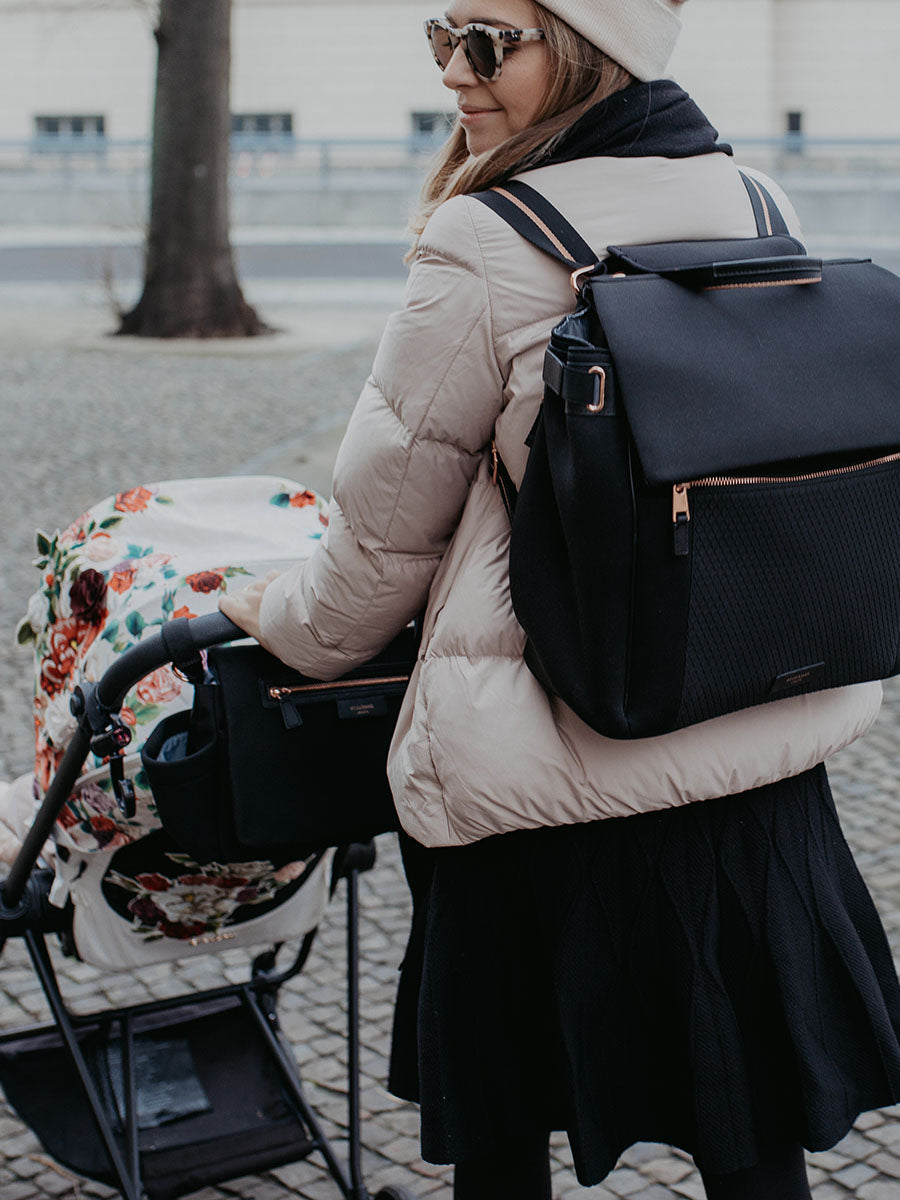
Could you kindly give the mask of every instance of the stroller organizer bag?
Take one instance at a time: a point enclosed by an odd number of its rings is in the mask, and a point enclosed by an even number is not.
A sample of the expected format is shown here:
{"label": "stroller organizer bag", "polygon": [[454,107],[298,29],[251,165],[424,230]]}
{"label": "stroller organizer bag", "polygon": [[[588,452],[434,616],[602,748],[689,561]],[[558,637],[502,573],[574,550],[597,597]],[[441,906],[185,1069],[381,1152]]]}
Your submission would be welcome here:
{"label": "stroller organizer bag", "polygon": [[207,664],[176,661],[189,678],[197,671],[192,711],[174,714],[161,722],[145,744],[141,758],[164,827],[182,847],[201,861],[237,861],[250,855],[288,859],[398,828],[386,773],[387,752],[415,654],[415,637],[412,628],[405,630],[381,655],[356,671],[328,684],[295,673],[257,645],[213,647],[208,653]]}

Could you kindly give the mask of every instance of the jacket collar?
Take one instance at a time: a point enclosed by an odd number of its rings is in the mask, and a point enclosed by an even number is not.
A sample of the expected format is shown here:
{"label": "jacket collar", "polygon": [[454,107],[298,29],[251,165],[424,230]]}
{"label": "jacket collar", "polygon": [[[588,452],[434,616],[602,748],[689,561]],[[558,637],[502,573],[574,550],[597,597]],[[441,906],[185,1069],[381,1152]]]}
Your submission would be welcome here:
{"label": "jacket collar", "polygon": [[718,142],[718,133],[688,94],[675,81],[663,79],[629,86],[594,106],[568,129],[549,156],[540,162],[541,166],[590,157],[655,157],[679,158],[718,152],[732,154],[731,147]]}

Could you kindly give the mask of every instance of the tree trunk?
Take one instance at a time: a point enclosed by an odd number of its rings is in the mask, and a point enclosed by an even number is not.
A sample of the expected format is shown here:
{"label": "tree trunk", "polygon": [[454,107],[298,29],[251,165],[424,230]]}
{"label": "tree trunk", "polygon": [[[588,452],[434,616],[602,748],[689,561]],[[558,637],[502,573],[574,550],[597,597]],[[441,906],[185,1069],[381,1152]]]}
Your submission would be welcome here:
{"label": "tree trunk", "polygon": [[157,31],[158,58],[151,167],[151,213],[146,252],[143,294],[134,309],[123,315],[118,333],[157,337],[199,337],[251,336],[268,330],[244,299],[236,275],[229,237],[228,169],[230,126],[229,84],[231,0],[161,0]]}

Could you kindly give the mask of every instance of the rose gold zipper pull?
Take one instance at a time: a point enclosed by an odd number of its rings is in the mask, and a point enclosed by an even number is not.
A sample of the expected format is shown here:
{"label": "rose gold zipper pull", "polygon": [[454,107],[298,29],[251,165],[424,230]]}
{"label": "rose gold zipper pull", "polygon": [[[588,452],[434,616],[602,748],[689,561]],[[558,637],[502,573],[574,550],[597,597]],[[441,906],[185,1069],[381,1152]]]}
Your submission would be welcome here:
{"label": "rose gold zipper pull", "polygon": [[672,497],[673,544],[673,551],[676,556],[687,556],[690,549],[690,524],[691,516],[688,495],[689,484],[673,484]]}

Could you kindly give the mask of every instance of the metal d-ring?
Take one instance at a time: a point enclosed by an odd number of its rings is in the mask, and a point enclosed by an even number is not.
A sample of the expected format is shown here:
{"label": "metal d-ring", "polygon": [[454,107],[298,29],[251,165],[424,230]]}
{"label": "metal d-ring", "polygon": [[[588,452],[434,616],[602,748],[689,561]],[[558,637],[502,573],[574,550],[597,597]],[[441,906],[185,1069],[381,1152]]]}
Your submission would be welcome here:
{"label": "metal d-ring", "polygon": [[597,270],[599,263],[594,264],[576,269],[570,276],[570,283],[577,296],[580,293],[581,287],[581,277],[587,274],[590,274]]}
{"label": "metal d-ring", "polygon": [[605,406],[606,374],[606,370],[602,367],[595,365],[590,368],[588,373],[594,377],[594,398],[592,403],[586,406],[586,411],[590,413],[598,413],[602,412]]}

